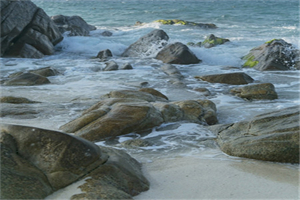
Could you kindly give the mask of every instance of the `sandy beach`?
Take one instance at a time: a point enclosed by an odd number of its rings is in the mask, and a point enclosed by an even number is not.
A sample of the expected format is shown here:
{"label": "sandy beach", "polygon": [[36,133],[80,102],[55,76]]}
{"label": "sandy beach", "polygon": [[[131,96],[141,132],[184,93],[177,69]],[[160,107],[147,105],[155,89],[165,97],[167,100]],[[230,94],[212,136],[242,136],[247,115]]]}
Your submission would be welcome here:
{"label": "sandy beach", "polygon": [[145,175],[151,183],[150,190],[142,193],[134,198],[135,200],[150,199],[299,199],[299,169],[294,166],[288,166],[283,164],[243,159],[238,160],[222,159],[213,159],[189,157],[178,157],[176,158],[155,160],[150,163],[144,163],[144,171]]}

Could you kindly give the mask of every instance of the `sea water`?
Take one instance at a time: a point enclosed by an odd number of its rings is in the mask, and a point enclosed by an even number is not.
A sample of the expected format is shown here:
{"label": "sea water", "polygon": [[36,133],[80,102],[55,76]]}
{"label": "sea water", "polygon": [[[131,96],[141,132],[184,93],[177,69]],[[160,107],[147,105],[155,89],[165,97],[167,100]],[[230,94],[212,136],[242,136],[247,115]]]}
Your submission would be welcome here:
{"label": "sea water", "polygon": [[[1,86],[1,95],[25,97],[42,103],[31,105],[15,105],[15,109],[22,109],[27,106],[38,114],[21,116],[8,115],[1,118],[2,122],[33,126],[56,130],[62,125],[76,118],[86,109],[98,101],[100,96],[113,90],[132,89],[138,89],[143,82],[148,82],[147,87],[151,87],[165,94],[172,101],[199,99],[209,99],[216,104],[219,123],[232,123],[248,119],[259,114],[299,104],[299,71],[295,70],[283,71],[267,71],[263,72],[252,69],[241,68],[243,62],[240,58],[245,55],[252,49],[274,38],[283,39],[292,44],[295,48],[299,48],[299,0],[164,0],[32,0],[36,5],[44,9],[49,16],[61,14],[70,16],[79,15],[90,24],[96,26],[97,30],[91,31],[90,36],[82,36],[68,37],[66,32],[63,41],[56,46],[56,51],[53,55],[38,59],[1,58],[1,80],[14,72],[43,68],[49,66],[59,71],[60,75],[49,77],[51,84],[36,86]],[[188,87],[179,87],[171,83],[170,77],[158,68],[164,64],[154,58],[157,52],[137,58],[124,58],[120,56],[129,45],[154,29],[163,29],[170,37],[169,43],[179,42],[184,43],[202,41],[210,34],[229,39],[228,43],[208,49],[199,47],[189,47],[202,62],[198,64],[186,65],[175,65],[184,76],[184,82]],[[112,141],[99,141],[98,145],[106,145],[124,149],[119,142],[134,138],[146,139],[154,144],[149,147],[139,148],[127,151],[136,156],[145,157],[149,154],[152,160],[156,156],[184,155],[198,153],[210,147],[210,141],[216,136],[200,124],[177,122],[163,125],[156,127],[148,134],[141,134],[133,133],[116,138]],[[269,82],[274,84],[279,98],[275,100],[246,101],[232,95],[228,91],[235,86],[217,83],[213,84],[197,80],[194,76],[232,72],[244,72],[251,76],[257,84]],[[113,60],[119,64],[130,63],[134,70],[102,71],[106,64],[94,58],[100,50],[109,49],[113,52]],[[195,22],[216,24],[217,29],[205,29],[180,25],[164,25],[154,22],[159,19],[180,19]],[[211,96],[205,96],[193,89],[205,87],[211,92]],[[109,37],[101,36],[102,31],[109,31],[114,34]],[[142,26],[135,26],[136,21],[144,22]]]}

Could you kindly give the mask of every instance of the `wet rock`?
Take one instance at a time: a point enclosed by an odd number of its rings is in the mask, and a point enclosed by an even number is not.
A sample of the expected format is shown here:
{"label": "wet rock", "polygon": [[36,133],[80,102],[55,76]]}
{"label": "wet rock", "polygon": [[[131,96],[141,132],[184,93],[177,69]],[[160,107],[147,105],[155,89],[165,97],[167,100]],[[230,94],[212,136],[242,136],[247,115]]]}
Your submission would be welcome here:
{"label": "wet rock", "polygon": [[149,189],[149,182],[145,178],[142,173],[141,169],[141,165],[134,159],[124,152],[116,149],[101,147],[102,152],[106,153],[110,157],[105,163],[94,170],[86,176],[87,180],[83,185],[79,186],[82,192],[81,194],[76,194],[71,197],[71,199],[132,199],[132,196],[136,196],[140,193]]}
{"label": "wet rock", "polygon": [[[16,154],[11,156],[24,159],[26,162],[28,175],[21,177],[25,182],[33,173],[46,180],[44,185],[47,185],[44,190],[49,187],[54,189],[49,191],[55,191],[68,185],[77,180],[107,160],[107,155],[101,153],[101,150],[95,145],[82,139],[58,132],[31,127],[19,126],[15,125],[1,124],[1,132],[7,134],[14,139],[16,148],[17,149],[10,154]],[[12,171],[8,170],[1,173],[1,179],[7,180],[6,178],[18,177],[18,171]],[[11,191],[25,187],[24,182],[20,182],[18,188],[14,188],[8,185],[0,184],[4,189]],[[4,195],[10,196],[15,194],[4,193]],[[19,167],[22,168],[22,163],[19,163]],[[41,173],[35,173],[38,169]],[[17,160],[13,160],[13,162],[18,162]],[[6,186],[11,188],[6,189]],[[20,192],[16,191],[14,192],[18,193]]]}
{"label": "wet rock", "polygon": [[48,15],[40,8],[30,1],[19,1],[1,0],[1,16],[2,20],[1,27],[1,56],[8,57],[40,58],[45,55],[49,55],[53,54],[54,50],[54,45],[60,42],[63,38],[61,34],[56,26],[52,21]]}
{"label": "wet rock", "polygon": [[300,130],[299,125],[299,107],[297,106],[274,111],[264,114],[258,115],[249,121],[245,121],[232,124],[222,125],[218,125],[210,127],[211,130],[217,133],[217,140],[216,140],[222,151],[229,155],[254,159],[267,161],[291,163],[299,163],[299,134]]}
{"label": "wet rock", "polygon": [[156,55],[156,59],[161,60],[165,63],[172,64],[195,64],[200,62],[202,60],[199,60],[187,46],[179,42],[176,42],[176,43],[168,45],[163,49]]}
{"label": "wet rock", "polygon": [[145,140],[141,139],[130,139],[132,140],[127,140],[121,143],[121,145],[126,147],[127,148],[143,147],[147,147],[152,145],[151,143]]}
{"label": "wet rock", "polygon": [[173,65],[169,64],[166,64],[162,66],[161,69],[163,71],[167,74],[173,78],[178,80],[178,81],[183,79],[184,77],[177,68]]}
{"label": "wet rock", "polygon": [[229,39],[220,38],[215,36],[216,35],[211,34],[202,42],[201,46],[206,47],[204,48],[209,48],[219,45],[223,44],[230,41]]}
{"label": "wet rock", "polygon": [[112,71],[120,69],[119,68],[118,64],[114,61],[110,61],[106,63],[106,67],[102,70],[107,71]]}
{"label": "wet rock", "polygon": [[38,114],[43,111],[42,110],[42,109],[32,106],[27,106],[33,104],[27,104],[26,106],[23,104],[9,103],[11,104],[7,104],[4,106],[1,105],[1,108],[0,117],[4,117],[7,116],[19,119],[31,119],[36,118],[37,114]]}
{"label": "wet rock", "polygon": [[100,34],[103,36],[104,36],[108,37],[113,35],[113,33],[109,31],[105,31]]}
{"label": "wet rock", "polygon": [[101,59],[105,60],[113,56],[111,51],[109,49],[105,49],[105,50],[100,51],[97,55],[96,57]]}
{"label": "wet rock", "polygon": [[0,103],[6,103],[17,104],[21,104],[25,103],[25,104],[40,103],[38,102],[29,100],[29,99],[21,97],[8,96],[4,96],[0,98]]}
{"label": "wet rock", "polygon": [[[59,72],[57,70],[50,67],[47,67],[38,69],[34,70],[30,70],[26,72],[37,74],[44,77],[54,76],[59,75]],[[8,77],[11,78],[17,77],[25,73],[25,72],[20,71],[22,72],[16,72],[9,75]]]}
{"label": "wet rock", "polygon": [[128,63],[124,63],[126,64],[122,65],[121,69],[124,70],[129,70],[133,69],[132,65]]}
{"label": "wet rock", "polygon": [[12,78],[4,82],[4,85],[9,86],[31,86],[36,85],[49,84],[50,82],[47,78],[34,73],[31,73],[27,72],[29,73],[24,73],[18,76]]}
{"label": "wet rock", "polygon": [[270,83],[262,83],[264,84],[260,84],[250,85],[238,88],[234,88],[230,90],[230,92],[236,95],[236,96],[250,100],[259,100],[263,99],[272,100],[279,98],[278,97],[277,93],[276,93],[274,85]]}
{"label": "wet rock", "polygon": [[234,85],[239,85],[251,83],[254,81],[250,76],[244,73],[237,72],[239,73],[233,73],[219,74],[200,76],[196,76],[195,78],[212,83],[222,83]]}
{"label": "wet rock", "polygon": [[73,195],[72,199],[95,197],[99,199],[106,199],[107,196],[111,199],[124,198],[129,199],[143,191],[149,189],[149,183],[144,177],[141,171],[141,165],[127,154],[121,151],[103,147],[100,148],[93,143],[80,138],[59,132],[31,127],[3,124],[1,124],[0,142],[1,150],[1,198],[8,199],[43,199],[53,192],[79,180],[86,179],[85,183],[79,186],[82,193]]}
{"label": "wet rock", "polygon": [[197,47],[201,47],[202,43],[203,42],[198,42],[196,43],[192,42],[188,42],[187,44],[188,46]]}
{"label": "wet rock", "polygon": [[138,57],[149,56],[156,53],[166,45],[168,40],[169,40],[169,36],[162,30],[156,29],[146,35],[142,37],[137,41],[129,46],[122,54],[121,56],[126,57]]}
{"label": "wet rock", "polygon": [[296,49],[290,44],[281,39],[274,39],[263,44],[258,47],[252,49],[247,55],[242,58],[245,62],[242,67],[248,67],[256,69],[261,71],[272,70],[288,70],[294,67],[295,64],[294,59],[295,59],[297,55],[294,50]]}
{"label": "wet rock", "polygon": [[210,96],[211,94],[211,92],[206,88],[195,88],[194,91],[196,91],[204,95],[205,96]]}
{"label": "wet rock", "polygon": [[33,70],[28,71],[28,72],[37,74],[44,77],[55,76],[59,74],[59,72],[57,70],[50,67],[46,67],[44,68]]}
{"label": "wet rock", "polygon": [[201,28],[210,29],[214,29],[218,27],[214,24],[201,23],[197,23],[193,22],[177,19],[167,20],[162,19],[154,21],[155,22],[156,22],[166,25],[182,25],[193,26]]}
{"label": "wet rock", "polygon": [[79,16],[71,16],[58,15],[50,17],[59,29],[61,33],[66,33],[64,32],[69,31],[71,32],[67,35],[70,36],[88,36],[91,30],[96,30],[96,27],[88,24],[88,23]]}
{"label": "wet rock", "polygon": [[213,124],[217,122],[216,109],[214,103],[208,100],[187,101],[167,103],[166,97],[157,91],[147,88],[146,92],[129,90],[113,91],[103,96],[101,101],[84,111],[80,117],[60,127],[60,129],[66,132],[73,133],[79,136],[92,141],[98,141],[108,137],[113,137],[126,134],[133,132],[146,131],[160,125],[165,122],[184,121],[194,122],[204,124]]}
{"label": "wet rock", "polygon": [[1,166],[1,193],[0,195],[1,199],[39,199],[43,199],[54,191],[43,172],[27,160],[18,154],[18,145],[15,140],[13,136],[5,132],[1,131],[0,135],[1,159],[0,158]]}
{"label": "wet rock", "polygon": [[160,97],[166,100],[168,100],[168,96],[167,98],[165,95],[158,91],[152,88],[142,88],[140,89],[139,90],[139,91],[148,93],[157,97]]}

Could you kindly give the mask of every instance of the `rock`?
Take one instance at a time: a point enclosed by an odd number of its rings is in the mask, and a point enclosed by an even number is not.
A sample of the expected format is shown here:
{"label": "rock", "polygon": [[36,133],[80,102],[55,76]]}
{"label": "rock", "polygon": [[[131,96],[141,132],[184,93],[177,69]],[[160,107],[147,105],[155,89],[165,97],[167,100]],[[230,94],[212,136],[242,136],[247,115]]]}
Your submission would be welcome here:
{"label": "rock", "polygon": [[87,179],[85,183],[79,187],[83,193],[73,195],[70,199],[132,199],[132,197],[140,193],[149,189],[149,183],[142,173],[140,164],[126,153],[117,149],[101,147],[101,150],[109,156],[107,162],[97,168],[87,175],[86,176]]}
{"label": "rock", "polygon": [[18,104],[14,103],[10,103],[3,106],[1,104],[1,108],[0,117],[4,117],[7,116],[11,117],[15,119],[32,119],[36,118],[38,114],[42,112],[42,110],[40,107],[32,106],[28,106],[33,104],[30,103],[26,104],[26,106],[25,107],[24,103]]}
{"label": "rock", "polygon": [[140,38],[139,40],[132,44],[123,52],[121,56],[126,57],[137,57],[150,56],[156,53],[157,52],[166,45],[168,40],[169,40],[169,36],[162,30],[156,29],[146,35]]}
{"label": "rock", "polygon": [[222,83],[234,85],[239,85],[251,83],[254,81],[250,76],[244,73],[239,72],[237,73],[233,73],[219,74],[200,76],[196,76],[195,78],[212,83]]}
{"label": "rock", "polygon": [[201,46],[206,47],[204,48],[209,48],[214,47],[214,46],[223,44],[230,41],[229,39],[220,38],[215,36],[216,35],[211,34],[202,42]]}
{"label": "rock", "polygon": [[120,69],[119,68],[118,64],[114,61],[110,61],[106,63],[106,67],[102,70],[107,71],[112,71]]}
{"label": "rock", "polygon": [[42,9],[37,7],[35,4],[30,1],[19,1],[1,0],[1,16],[2,20],[1,27],[1,56],[8,57],[40,58],[45,55],[49,55],[53,54],[54,50],[54,45],[60,42],[63,38],[61,34],[56,26]]}
{"label": "rock", "polygon": [[113,33],[109,31],[105,31],[100,34],[103,36],[104,36],[108,37],[113,35]]}
{"label": "rock", "polygon": [[39,69],[35,70],[33,70],[27,71],[31,73],[37,74],[44,77],[55,76],[59,74],[59,72],[57,70],[50,67],[47,67]]}
{"label": "rock", "polygon": [[300,130],[299,125],[299,107],[295,106],[255,116],[254,118],[249,121],[245,121],[232,124],[222,125],[218,125],[210,127],[211,130],[217,133],[217,142],[223,152],[229,155],[254,159],[267,161],[293,163],[299,163],[299,134]]}
{"label": "rock", "polygon": [[176,25],[174,24],[179,25],[177,24],[184,25],[193,26],[201,28],[212,29],[214,29],[218,27],[214,24],[198,23],[182,20],[178,19],[166,20],[161,19],[159,20],[153,21],[156,22],[166,25]]}
{"label": "rock", "polygon": [[196,88],[193,90],[203,94],[205,96],[210,96],[211,94],[211,92],[206,88]]}
{"label": "rock", "polygon": [[[28,179],[30,180],[31,175],[37,176],[46,180],[44,184],[46,186],[41,190],[48,190],[47,187],[52,188],[51,192],[62,188],[72,183],[106,161],[107,161],[107,154],[102,154],[100,149],[94,144],[79,138],[58,132],[30,127],[21,126],[15,125],[1,124],[1,133],[8,135],[15,141],[15,150],[10,152],[12,157],[16,157],[17,158],[11,161],[19,164],[19,168],[23,171],[24,175],[19,178],[20,182],[16,188],[11,187],[11,184],[1,184],[2,194],[0,194],[5,196],[16,195],[12,193],[6,193],[2,191],[12,191],[19,193],[24,193],[21,191],[13,191],[18,189],[26,188],[25,184]],[[19,176],[18,170],[9,170],[9,168],[1,174],[1,181],[13,180]],[[23,169],[22,162],[17,163],[20,158],[25,159],[27,168]],[[8,167],[6,163],[0,167]],[[35,171],[40,171],[40,173],[36,173]],[[25,195],[24,198],[28,198]]]}
{"label": "rock", "polygon": [[25,104],[40,103],[38,102],[29,100],[29,99],[21,97],[8,96],[4,96],[0,98],[0,103],[5,103],[20,104],[27,103]]}
{"label": "rock", "polygon": [[[45,77],[54,76],[59,74],[59,72],[57,70],[50,67],[44,67],[46,68],[42,68],[34,70],[30,70],[27,72],[32,73]],[[9,75],[8,77],[11,78],[17,77],[25,73],[21,71],[22,72],[16,72]]]}
{"label": "rock", "polygon": [[129,70],[133,69],[132,65],[128,63],[126,63],[120,68],[123,70]]}
{"label": "rock", "polygon": [[153,145],[149,142],[145,140],[141,139],[129,139],[131,140],[127,140],[121,143],[121,145],[126,147],[127,148],[143,147],[146,147],[151,146]]}
{"label": "rock", "polygon": [[164,48],[156,55],[156,59],[161,60],[165,63],[172,64],[195,64],[200,62],[202,60],[199,60],[187,46],[179,42],[176,42],[176,43],[168,45]]}
{"label": "rock", "polygon": [[168,96],[167,98],[165,95],[158,91],[152,88],[142,88],[140,89],[139,90],[139,91],[148,93],[154,96],[164,98],[162,99],[168,100]]}
{"label": "rock", "polygon": [[5,124],[1,124],[0,141],[1,145],[1,199],[43,199],[51,193],[68,185],[76,181],[84,179],[86,182],[79,186],[82,193],[73,195],[71,199],[94,197],[98,199],[106,199],[106,197],[113,199],[121,198],[132,199],[132,196],[149,189],[149,183],[144,177],[141,171],[141,165],[126,153],[121,151],[103,147],[100,148],[94,144],[81,138],[65,134],[64,133],[31,127]]}
{"label": "rock", "polygon": [[14,77],[4,82],[4,85],[9,86],[31,86],[36,85],[49,84],[50,82],[47,78],[34,73],[31,73],[27,72],[29,73],[24,73],[16,77]]}
{"label": "rock", "polygon": [[52,16],[51,18],[55,24],[56,24],[59,29],[61,33],[63,33],[67,31],[69,31],[71,32],[67,35],[70,36],[88,36],[91,30],[96,30],[96,27],[88,24],[79,16],[73,16],[55,15],[57,16]]}
{"label": "rock", "polygon": [[238,88],[234,88],[229,91],[239,97],[244,98],[248,100],[259,100],[263,99],[272,100],[279,98],[278,97],[277,93],[276,93],[274,85],[270,83],[262,83],[264,84],[260,84],[250,85]]}
{"label": "rock", "polygon": [[183,79],[184,77],[177,68],[173,65],[169,64],[166,64],[162,66],[161,69],[163,71],[167,74],[173,78],[178,80],[178,81]]}
{"label": "rock", "polygon": [[243,67],[248,67],[256,69],[261,71],[272,70],[288,70],[295,66],[294,65],[294,59],[295,59],[297,55],[294,50],[294,47],[290,44],[281,39],[274,39],[263,44],[258,47],[254,48],[245,56],[242,59],[247,61],[243,64]]}
{"label": "rock", "polygon": [[60,129],[66,132],[75,134],[91,141],[97,141],[102,140],[108,137],[113,137],[134,132],[146,131],[167,122],[184,121],[194,122],[204,124],[212,124],[217,123],[216,110],[215,104],[208,100],[187,101],[167,103],[166,97],[153,89],[147,88],[146,92],[125,90],[117,91],[113,91],[103,96],[101,101],[84,111],[80,117],[60,127]]}
{"label": "rock", "polygon": [[202,43],[203,42],[198,42],[196,43],[192,42],[188,42],[187,44],[188,46],[197,47],[201,47]]}
{"label": "rock", "polygon": [[96,57],[101,59],[105,60],[113,56],[111,51],[108,49],[104,50],[103,50],[98,53]]}
{"label": "rock", "polygon": [[1,159],[1,193],[0,195],[1,199],[39,199],[43,199],[47,196],[53,192],[53,190],[50,185],[46,177],[41,170],[36,167],[17,153],[17,144],[15,140],[11,135],[1,131],[0,135]]}

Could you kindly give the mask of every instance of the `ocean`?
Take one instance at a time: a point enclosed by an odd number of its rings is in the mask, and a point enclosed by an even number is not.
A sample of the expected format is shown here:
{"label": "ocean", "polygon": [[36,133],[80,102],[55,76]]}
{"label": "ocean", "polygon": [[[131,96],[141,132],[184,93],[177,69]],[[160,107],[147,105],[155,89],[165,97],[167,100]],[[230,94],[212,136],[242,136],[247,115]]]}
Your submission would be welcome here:
{"label": "ocean", "polygon": [[[34,126],[47,129],[58,130],[60,126],[79,116],[86,109],[98,101],[100,96],[113,90],[132,89],[137,89],[142,82],[148,82],[148,86],[153,88],[168,96],[171,101],[198,99],[209,99],[216,104],[219,123],[232,123],[244,120],[248,120],[255,115],[299,104],[299,71],[295,70],[283,71],[259,71],[247,68],[241,68],[243,61],[241,57],[245,55],[253,48],[275,38],[284,40],[299,48],[299,0],[165,0],[32,0],[36,5],[44,9],[49,16],[61,14],[70,16],[79,15],[90,24],[96,26],[97,30],[91,31],[90,36],[81,36],[69,37],[65,34],[64,40],[56,46],[56,51],[53,55],[38,59],[1,58],[1,79],[15,72],[41,68],[50,66],[61,73],[57,76],[49,77],[51,84],[36,86],[1,86],[1,96],[14,96],[25,97],[31,100],[43,102],[38,104],[28,105],[38,113],[29,117],[8,115],[1,118],[2,122]],[[120,56],[128,46],[154,29],[163,29],[170,37],[169,43],[179,42],[184,43],[202,41],[210,34],[227,39],[231,42],[208,49],[200,47],[189,47],[202,62],[198,64],[176,66],[185,77],[184,81],[186,88],[179,87],[171,83],[167,75],[158,69],[163,63],[155,59],[155,54],[137,58],[125,58]],[[134,133],[116,138],[114,141],[101,141],[97,144],[124,149],[119,143],[132,138],[140,138],[154,142],[154,146],[126,151],[141,159],[151,160],[156,157],[175,155],[190,155],[205,151],[212,144],[199,143],[215,136],[203,126],[198,124],[181,122],[166,124],[155,128],[149,135],[141,135]],[[231,72],[244,72],[254,78],[256,83],[273,83],[279,98],[275,100],[246,101],[227,92],[235,86],[223,84],[213,84],[197,80],[194,76]],[[103,71],[105,64],[94,58],[100,50],[109,49],[113,52],[113,59],[120,65],[124,63],[131,63],[133,70]],[[180,25],[164,25],[154,22],[159,19],[180,19],[195,22],[216,24],[217,29],[204,29]],[[205,87],[211,92],[211,96],[205,96],[193,89]],[[102,31],[109,31],[114,34],[109,37],[101,36]],[[144,22],[142,26],[134,26],[137,21]],[[23,105],[15,108],[23,109]]]}

